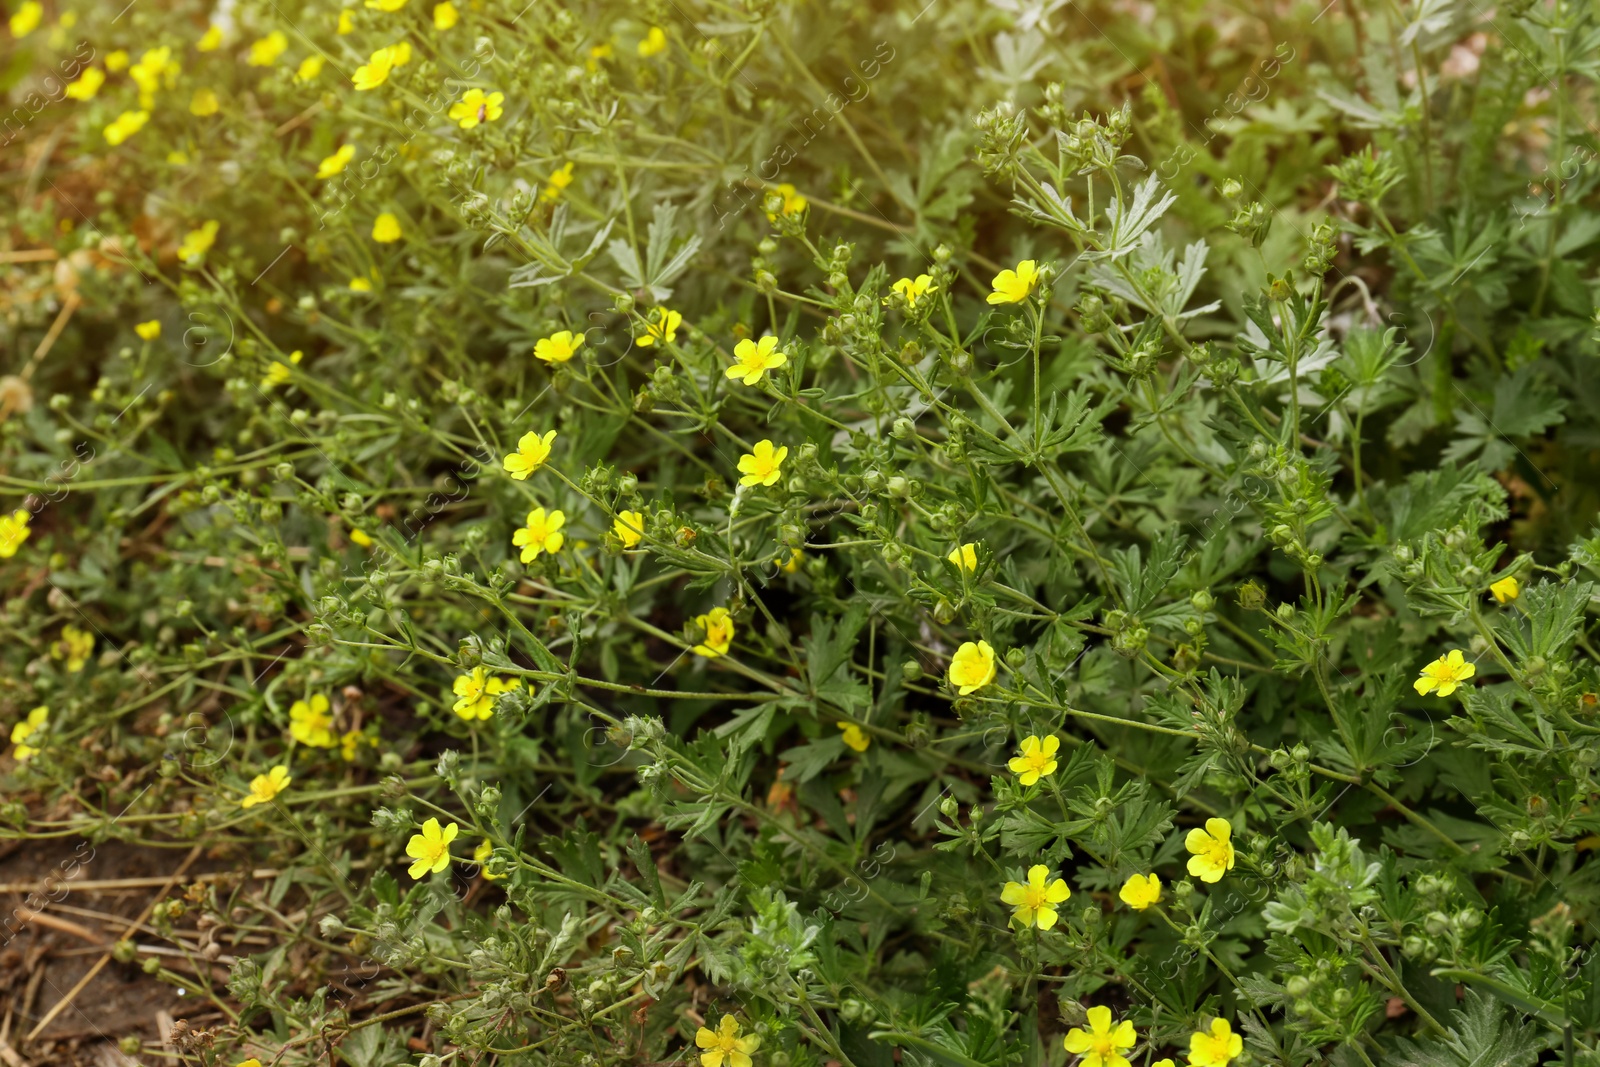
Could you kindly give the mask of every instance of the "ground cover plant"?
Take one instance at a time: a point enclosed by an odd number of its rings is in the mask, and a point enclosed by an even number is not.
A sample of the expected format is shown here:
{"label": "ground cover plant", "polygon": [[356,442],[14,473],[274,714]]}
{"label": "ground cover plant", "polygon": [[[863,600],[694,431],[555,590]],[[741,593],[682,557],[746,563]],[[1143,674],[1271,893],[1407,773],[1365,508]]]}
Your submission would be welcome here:
{"label": "ground cover plant", "polygon": [[[843,3],[838,0],[258,0],[23,3],[7,10],[0,466],[1,868],[0,1059],[17,1064],[993,1067],[1600,1063],[1597,597],[1600,574],[1600,213],[1595,206],[1600,10],[1571,0],[1373,0]],[[142,980],[172,993],[153,1025],[111,1018],[107,1004]]]}

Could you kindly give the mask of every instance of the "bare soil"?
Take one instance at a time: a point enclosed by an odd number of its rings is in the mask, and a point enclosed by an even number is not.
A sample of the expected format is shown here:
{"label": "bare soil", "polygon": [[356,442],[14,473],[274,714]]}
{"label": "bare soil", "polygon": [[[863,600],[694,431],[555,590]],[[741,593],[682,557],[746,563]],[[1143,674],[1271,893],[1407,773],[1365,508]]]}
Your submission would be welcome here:
{"label": "bare soil", "polygon": [[[141,969],[144,959],[156,958],[176,973],[193,973],[191,960],[142,952],[134,962],[124,963],[108,958],[115,942],[124,937],[142,947],[171,946],[149,928],[129,927],[155,900],[181,895],[183,883],[202,868],[197,864],[169,889],[165,886],[189,855],[186,849],[155,849],[110,842],[95,847],[79,839],[0,845],[0,1059],[6,1067],[128,1067],[132,1064],[171,1064],[169,1039],[176,1019],[198,1030],[224,1020],[212,1003],[182,991]],[[169,1055],[127,1056],[118,1050],[119,1041],[130,1036]],[[37,1025],[71,994],[71,999],[35,1037]],[[213,983],[226,982],[226,967],[211,965]],[[98,964],[101,969],[79,990],[78,985]]]}

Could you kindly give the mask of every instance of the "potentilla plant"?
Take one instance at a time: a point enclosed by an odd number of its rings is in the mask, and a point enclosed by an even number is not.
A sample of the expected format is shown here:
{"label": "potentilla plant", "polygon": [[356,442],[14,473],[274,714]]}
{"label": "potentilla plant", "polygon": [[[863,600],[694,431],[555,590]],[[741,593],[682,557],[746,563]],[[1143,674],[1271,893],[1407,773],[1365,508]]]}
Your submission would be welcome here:
{"label": "potentilla plant", "polygon": [[219,1020],[169,1054],[199,1064],[672,1064],[712,1067],[1068,1067],[1600,1062],[1592,855],[1600,845],[1593,375],[1592,14],[1563,0],[1494,12],[1295,3],[1253,21],[1203,5],[588,4],[479,0],[136,5],[125,12],[25,2],[11,16],[19,208],[3,259],[10,363],[0,383],[4,833],[35,848],[110,841],[202,856],[148,912],[166,954],[120,941],[111,956],[212,1005]]}

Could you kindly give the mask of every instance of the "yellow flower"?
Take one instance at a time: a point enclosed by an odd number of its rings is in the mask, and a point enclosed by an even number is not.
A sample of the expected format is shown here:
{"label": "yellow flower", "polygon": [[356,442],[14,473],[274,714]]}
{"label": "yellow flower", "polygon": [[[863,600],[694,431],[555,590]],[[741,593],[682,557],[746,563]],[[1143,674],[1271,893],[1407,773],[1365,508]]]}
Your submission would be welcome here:
{"label": "yellow flower", "polygon": [[781,475],[781,466],[788,453],[787,446],[774,447],[770,440],[763,440],[756,443],[752,453],[743,454],[736,465],[742,476],[739,483],[744,486],[771,486],[777,482]]}
{"label": "yellow flower", "polygon": [[219,228],[218,220],[207,220],[200,228],[187,232],[177,251],[178,258],[184,263],[192,265],[197,263],[214,244]]}
{"label": "yellow flower", "polygon": [[317,179],[327,179],[343,171],[354,155],[356,150],[354,144],[346,144],[320,162],[316,175]]}
{"label": "yellow flower", "polygon": [[797,548],[791,548],[789,557],[785,560],[781,555],[776,561],[781,571],[785,573],[792,574],[797,572],[804,558],[802,550]]}
{"label": "yellow flower", "polygon": [[453,28],[459,21],[459,12],[455,5],[448,0],[444,0],[433,7],[433,21],[436,30],[442,32]]}
{"label": "yellow flower", "polygon": [[1214,817],[1206,820],[1204,829],[1196,827],[1189,831],[1185,839],[1185,848],[1192,854],[1187,865],[1189,874],[1208,883],[1218,882],[1235,865],[1235,851],[1231,841],[1232,827],[1227,820]]}
{"label": "yellow flower", "polygon": [[174,86],[181,67],[172,57],[171,48],[164,46],[146,50],[141,56],[138,62],[129,69],[129,74],[140,89],[141,107],[149,110],[154,94],[164,82],[169,89]]}
{"label": "yellow flower", "polygon": [[212,23],[196,44],[196,49],[203,53],[217,50],[221,46],[223,39],[223,32],[220,26]]}
{"label": "yellow flower", "polygon": [[1148,875],[1135,874],[1129,877],[1119,892],[1120,899],[1132,909],[1142,911],[1160,901],[1161,885],[1158,875],[1152,873]]}
{"label": "yellow flower", "polygon": [[42,4],[35,0],[25,0],[10,17],[9,28],[14,38],[21,39],[33,32],[40,24],[43,14]]}
{"label": "yellow flower", "polygon": [[[893,283],[892,288],[893,292],[902,294],[908,307],[915,308],[920,298],[937,290],[937,286],[929,274],[921,274],[914,279],[908,278],[902,278]],[[889,303],[887,297],[884,302]]]}
{"label": "yellow flower", "polygon": [[105,73],[94,67],[89,67],[73,82],[67,86],[64,92],[70,98],[82,101],[86,101],[94,97],[106,80]]}
{"label": "yellow flower", "polygon": [[787,354],[777,350],[778,338],[768,334],[756,342],[747,338],[740,341],[736,347],[734,355],[736,363],[724,371],[728,379],[741,380],[747,386],[758,385],[766,371],[779,368],[787,364]]}
{"label": "yellow flower", "polygon": [[1460,649],[1452,649],[1448,653],[1424,667],[1418,679],[1414,680],[1414,687],[1419,696],[1434,692],[1441,697],[1448,697],[1458,689],[1461,683],[1475,676],[1475,664],[1465,661]]}
{"label": "yellow flower", "polygon": [[552,509],[548,514],[542,506],[531,510],[528,514],[525,527],[514,532],[513,545],[521,547],[521,562],[530,563],[542,553],[554,553],[559,550],[564,542],[564,534],[559,532],[565,521],[564,512]]}
{"label": "yellow flower", "polygon": [[169,152],[166,158],[166,162],[171,165],[178,166],[186,165],[189,161],[187,154],[178,150],[174,150]]}
{"label": "yellow flower", "polygon": [[394,243],[402,237],[402,229],[398,219],[393,213],[386,212],[379,215],[375,220],[371,233],[372,239],[378,243]]}
{"label": "yellow flower", "polygon": [[694,646],[691,650],[696,654],[709,659],[724,655],[728,652],[735,631],[733,619],[726,607],[714,607],[709,613],[695,617],[695,622],[704,630],[705,636],[701,644]]}
{"label": "yellow flower", "polygon": [[358,527],[352,527],[349,533],[349,537],[350,541],[360,547],[367,548],[371,547],[374,543],[373,538],[364,531]]}
{"label": "yellow flower", "polygon": [[1070,1029],[1063,1040],[1066,1052],[1083,1057],[1077,1067],[1130,1067],[1130,1061],[1121,1053],[1137,1044],[1137,1035],[1131,1020],[1114,1021],[1110,1008],[1095,1005],[1087,1010],[1088,1031],[1075,1027]]}
{"label": "yellow flower", "polygon": [[545,433],[542,437],[536,431],[529,431],[519,439],[516,452],[506,455],[503,459],[503,468],[516,480],[525,480],[548,460],[552,450],[552,443],[558,431],[552,430]]}
{"label": "yellow flower", "polygon": [[1047,885],[1048,868],[1041,864],[1029,868],[1027,884],[1009,881],[1004,885],[1001,895],[1002,902],[1013,907],[1012,921],[1018,923],[1024,929],[1034,926],[1047,931],[1057,923],[1058,915],[1055,905],[1067,900],[1072,893],[1064,880],[1059,878]]}
{"label": "yellow flower", "polygon": [[235,1067],[262,1067],[262,1066],[258,1058],[252,1057],[238,1063]]}
{"label": "yellow flower", "polygon": [[454,680],[452,690],[457,699],[451,709],[463,720],[487,720],[493,715],[496,696],[519,688],[521,679],[510,679],[489,675],[484,667],[478,666],[469,674],[459,676]]}
{"label": "yellow flower", "polygon": [[569,160],[551,171],[541,196],[545,200],[560,200],[567,187],[573,185],[573,162]]}
{"label": "yellow flower", "polygon": [[352,277],[347,287],[352,291],[359,292],[369,292],[373,290],[373,285],[372,281],[365,277]]}
{"label": "yellow flower", "polygon": [[85,666],[93,650],[95,642],[94,635],[69,624],[63,627],[59,640],[52,644],[51,653],[53,658],[65,660],[66,669],[72,673],[80,672]]}
{"label": "yellow flower", "polygon": [[450,107],[448,117],[462,129],[472,129],[484,122],[491,122],[500,118],[503,113],[504,94],[500,92],[486,93],[480,89],[474,88],[466,91],[460,100]]}
{"label": "yellow flower", "polygon": [[1497,603],[1504,604],[1512,600],[1517,599],[1520,594],[1520,586],[1515,576],[1508,576],[1491,584],[1489,590]]}
{"label": "yellow flower", "polygon": [[644,334],[636,338],[636,343],[641,347],[652,347],[660,340],[669,343],[675,342],[677,332],[682,322],[683,316],[676,310],[660,309],[658,317],[654,320],[646,320]]}
{"label": "yellow flower", "polygon": [[1019,303],[1026,299],[1033,291],[1039,280],[1040,275],[1035,260],[1024,260],[1019,263],[1014,271],[1009,269],[1000,271],[994,278],[992,282],[993,291],[987,297],[988,304],[998,304]]}
{"label": "yellow flower", "polygon": [[31,758],[41,750],[37,746],[26,744],[29,739],[36,739],[43,731],[49,715],[48,706],[40,706],[32,709],[26,718],[14,724],[10,737],[14,745],[13,756],[18,762],[23,762]]}
{"label": "yellow flower", "polygon": [[480,866],[480,872],[486,880],[499,880],[502,876],[489,873],[486,865],[493,852],[492,842],[486,838],[474,849],[473,860]]}
{"label": "yellow flower", "polygon": [[781,205],[778,213],[767,211],[768,220],[775,222],[779,214],[787,217],[796,215],[804,211],[808,205],[808,200],[797,192],[795,186],[789,183],[781,183],[772,191],[781,197]]}
{"label": "yellow flower", "polygon": [[571,331],[560,331],[540,340],[535,345],[535,355],[539,360],[549,363],[564,363],[570,360],[582,345],[585,337],[580,333],[576,334]]}
{"label": "yellow flower", "polygon": [[333,720],[328,699],[324,694],[313,694],[309,701],[301,700],[294,702],[290,710],[290,733],[295,740],[310,747],[323,748],[333,748],[337,743],[333,730]]}
{"label": "yellow flower", "polygon": [[336,26],[336,33],[339,35],[347,35],[353,31],[354,27],[354,22],[352,12],[347,9],[340,11]]}
{"label": "yellow flower", "polygon": [[642,539],[644,523],[643,514],[638,511],[625,510],[619,513],[614,521],[613,530],[624,548],[631,549],[637,546]]}
{"label": "yellow flower", "polygon": [[405,6],[408,0],[365,0],[365,7],[387,13],[396,12]]}
{"label": "yellow flower", "polygon": [[303,353],[298,349],[290,354],[288,365],[281,361],[275,360],[270,363],[261,382],[261,388],[268,389],[288,383],[292,378],[291,365],[298,365],[303,357]]}
{"label": "yellow flower", "polygon": [[354,762],[357,756],[360,745],[364,742],[374,748],[378,746],[378,738],[367,734],[361,731],[352,729],[344,733],[340,738],[341,758],[346,762]]}
{"label": "yellow flower", "polygon": [[970,573],[976,571],[978,564],[976,542],[963,544],[949,553],[946,558],[959,569]]}
{"label": "yellow flower", "polygon": [[592,72],[598,70],[600,60],[612,59],[614,52],[613,45],[609,42],[603,42],[591,47],[588,52],[588,58],[586,62],[586,68]]}
{"label": "yellow flower", "polygon": [[978,643],[966,642],[959,647],[951,661],[948,672],[949,684],[958,688],[959,695],[965,696],[991,683],[996,675],[996,656],[991,644],[981,639]]}
{"label": "yellow flower", "polygon": [[320,75],[325,63],[324,57],[319,54],[314,54],[305,58],[298,66],[293,79],[299,83],[307,83],[314,80]]}
{"label": "yellow flower", "polygon": [[1208,1031],[1197,1031],[1191,1034],[1189,1060],[1190,1067],[1227,1067],[1230,1061],[1241,1055],[1243,1048],[1241,1035],[1233,1034],[1227,1019],[1214,1018]]}
{"label": "yellow flower", "polygon": [[29,527],[32,513],[25,509],[18,509],[8,516],[0,516],[0,559],[13,557],[32,532]]}
{"label": "yellow flower", "polygon": [[702,1026],[697,1030],[695,1040],[697,1047],[703,1050],[699,1058],[701,1067],[752,1067],[751,1056],[760,1046],[759,1034],[740,1038],[741,1024],[729,1013],[721,1017],[716,1031]]}
{"label": "yellow flower", "polygon": [[215,92],[208,88],[200,88],[194,93],[189,106],[190,113],[198,117],[206,117],[216,114],[220,109],[220,102]]}
{"label": "yellow flower", "polygon": [[421,832],[413,835],[407,843],[406,854],[414,860],[407,872],[413,879],[420,880],[425,874],[443,871],[448,867],[451,861],[448,847],[460,831],[455,821],[442,829],[437,818],[430,818],[423,825]]}
{"label": "yellow flower", "polygon": [[248,808],[271,801],[284,791],[292,780],[285,766],[279,765],[271,768],[267,774],[255,776],[251,781],[249,794],[240,801],[240,808]]}
{"label": "yellow flower", "polygon": [[837,721],[836,726],[843,731],[843,740],[846,746],[857,752],[865,752],[870,744],[870,737],[856,724],[845,721]]}
{"label": "yellow flower", "polygon": [[149,320],[145,322],[137,323],[134,327],[136,334],[145,341],[151,341],[159,338],[161,334],[161,324],[159,320]]}
{"label": "yellow flower", "polygon": [[1041,739],[1037,736],[1028,736],[1021,742],[1019,755],[1009,760],[1008,765],[1011,771],[1019,775],[1019,783],[1026,787],[1035,785],[1040,778],[1052,775],[1059,767],[1055,757],[1060,745],[1060,739],[1052,734]]}
{"label": "yellow flower", "polygon": [[410,60],[410,44],[403,41],[386,47],[378,49],[371,53],[367,64],[357,68],[352,78],[354,88],[358,91],[365,91],[373,89],[385,83],[393,69],[403,65]]}
{"label": "yellow flower", "polygon": [[256,67],[268,67],[273,65],[288,47],[288,40],[282,31],[274,31],[267,36],[252,43],[247,54],[246,64]]}
{"label": "yellow flower", "polygon": [[103,135],[109,145],[118,146],[135,134],[145,125],[150,116],[148,111],[140,110],[138,111],[124,111],[111,123],[104,127]]}
{"label": "yellow flower", "polygon": [[668,44],[665,31],[660,27],[654,26],[649,29],[646,35],[637,45],[637,53],[642,58],[651,57],[660,53],[666,49]]}
{"label": "yellow flower", "polygon": [[130,62],[130,56],[126,50],[119,49],[107,54],[105,64],[107,71],[115,73],[127,68]]}

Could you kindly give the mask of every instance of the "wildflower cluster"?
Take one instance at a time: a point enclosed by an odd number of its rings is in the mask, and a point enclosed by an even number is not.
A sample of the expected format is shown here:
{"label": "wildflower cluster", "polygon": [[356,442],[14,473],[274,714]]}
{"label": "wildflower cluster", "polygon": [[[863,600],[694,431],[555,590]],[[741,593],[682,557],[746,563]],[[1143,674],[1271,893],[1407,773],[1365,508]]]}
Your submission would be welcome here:
{"label": "wildflower cluster", "polygon": [[1220,1067],[1600,1061],[1594,862],[1600,851],[1600,575],[1592,163],[1595,14],[1566,0],[1481,12],[1288,0],[1257,20],[1219,4],[820,3],[524,5],[522,0],[374,0],[111,5],[25,0],[8,14],[17,149],[0,161],[18,203],[0,255],[8,365],[0,375],[1,835],[41,854],[65,840],[118,841],[177,874],[110,957],[125,979],[170,982],[215,1015],[203,1049],[153,1032],[131,1051],[214,1064],[531,1065]]}

